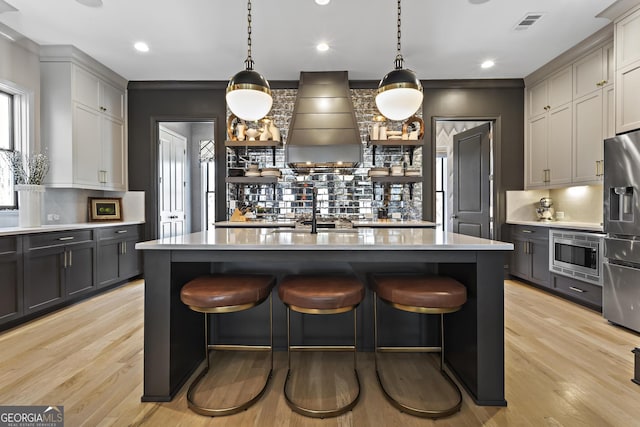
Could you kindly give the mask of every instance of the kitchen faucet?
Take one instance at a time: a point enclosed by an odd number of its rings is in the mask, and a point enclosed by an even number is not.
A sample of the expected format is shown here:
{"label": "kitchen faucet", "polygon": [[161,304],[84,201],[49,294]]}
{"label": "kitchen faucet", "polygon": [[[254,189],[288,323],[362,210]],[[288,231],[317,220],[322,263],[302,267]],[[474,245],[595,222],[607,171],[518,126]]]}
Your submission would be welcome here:
{"label": "kitchen faucet", "polygon": [[311,230],[311,234],[317,234],[317,199],[318,191],[317,187],[313,187],[312,192],[312,211]]}

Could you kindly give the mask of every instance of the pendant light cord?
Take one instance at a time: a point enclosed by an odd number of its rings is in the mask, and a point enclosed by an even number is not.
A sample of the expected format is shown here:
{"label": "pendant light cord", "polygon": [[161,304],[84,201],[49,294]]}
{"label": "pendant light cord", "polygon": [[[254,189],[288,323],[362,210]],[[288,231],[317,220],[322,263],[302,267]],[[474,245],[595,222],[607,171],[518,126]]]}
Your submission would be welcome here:
{"label": "pendant light cord", "polygon": [[395,69],[403,69],[403,57],[401,51],[401,0],[397,0],[397,54],[395,60]]}
{"label": "pendant light cord", "polygon": [[253,70],[254,62],[252,58],[252,37],[251,39],[252,31],[252,14],[251,16],[252,5],[251,0],[248,0],[247,7],[248,14],[247,19],[247,58],[245,61],[245,66],[246,70]]}

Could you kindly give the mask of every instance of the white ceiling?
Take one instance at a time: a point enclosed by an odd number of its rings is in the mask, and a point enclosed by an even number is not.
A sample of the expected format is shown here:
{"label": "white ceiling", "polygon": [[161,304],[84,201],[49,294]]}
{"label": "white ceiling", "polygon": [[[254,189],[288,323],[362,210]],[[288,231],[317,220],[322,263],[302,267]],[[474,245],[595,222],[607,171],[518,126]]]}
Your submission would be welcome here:
{"label": "white ceiling", "polygon": [[[39,44],[69,44],[74,45],[129,80],[227,80],[242,68],[246,53],[246,0],[104,0],[102,8],[90,8],[71,0],[4,0],[19,11],[0,12],[0,22]],[[406,67],[414,70],[421,79],[502,78],[522,78],[609,23],[607,19],[594,17],[615,0],[492,0],[483,3],[479,0],[405,0],[402,4],[402,50]],[[256,70],[270,80],[297,80],[301,71],[348,70],[350,79],[377,80],[393,68],[396,44],[396,0],[332,0],[328,6],[319,6],[312,0],[253,0],[253,55]],[[544,17],[527,31],[514,31],[515,25],[529,12],[544,12]],[[138,40],[145,40],[152,50],[145,54],[136,52],[131,45]],[[325,40],[331,47],[327,53],[317,53],[314,45]],[[478,65],[488,57],[497,63],[492,69],[484,70]]]}

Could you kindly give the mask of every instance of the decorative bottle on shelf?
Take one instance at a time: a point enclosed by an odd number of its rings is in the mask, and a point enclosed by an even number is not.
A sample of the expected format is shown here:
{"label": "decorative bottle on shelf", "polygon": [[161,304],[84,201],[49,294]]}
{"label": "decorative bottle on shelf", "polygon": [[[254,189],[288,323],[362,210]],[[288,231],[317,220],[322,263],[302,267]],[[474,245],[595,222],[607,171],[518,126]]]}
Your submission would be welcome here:
{"label": "decorative bottle on shelf", "polygon": [[387,140],[387,130],[386,126],[380,126],[379,131],[379,140]]}
{"label": "decorative bottle on shelf", "polygon": [[273,141],[279,141],[281,140],[281,136],[279,128],[275,126],[275,125],[272,120],[269,124],[269,128],[268,128],[271,135]]}
{"label": "decorative bottle on shelf", "polygon": [[240,141],[244,141],[245,139],[245,133],[246,125],[243,121],[236,125],[236,132],[237,140]]}
{"label": "decorative bottle on shelf", "polygon": [[272,138],[270,137],[272,136],[270,132],[269,131],[268,127],[265,123],[265,125],[259,138],[260,141],[267,141]]}

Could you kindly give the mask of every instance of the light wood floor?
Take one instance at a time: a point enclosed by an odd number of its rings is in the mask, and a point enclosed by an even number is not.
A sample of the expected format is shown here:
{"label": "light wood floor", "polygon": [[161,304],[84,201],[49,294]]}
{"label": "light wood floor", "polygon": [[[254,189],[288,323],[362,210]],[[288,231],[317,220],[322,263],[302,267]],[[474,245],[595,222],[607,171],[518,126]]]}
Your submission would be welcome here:
{"label": "light wood floor", "polygon": [[[477,407],[465,396],[461,412],[449,418],[434,422],[399,413],[385,401],[376,381],[371,354],[360,354],[358,359],[362,388],[361,401],[352,412],[333,419],[318,420],[305,418],[291,412],[282,395],[286,366],[286,354],[276,353],[275,373],[266,395],[252,408],[238,415],[210,419],[189,412],[185,399],[186,387],[172,403],[142,403],[143,301],[144,283],[138,281],[12,330],[0,334],[0,405],[65,405],[66,426],[122,426],[129,425],[168,426],[422,426],[632,426],[640,424],[640,386],[631,383],[634,367],[632,349],[640,344],[640,336],[610,325],[597,313],[513,281],[505,281],[505,308],[506,408]],[[304,374],[313,374],[311,370],[303,369]],[[411,362],[407,362],[408,369],[413,369]],[[406,391],[418,395],[419,391]]]}

